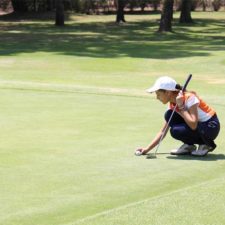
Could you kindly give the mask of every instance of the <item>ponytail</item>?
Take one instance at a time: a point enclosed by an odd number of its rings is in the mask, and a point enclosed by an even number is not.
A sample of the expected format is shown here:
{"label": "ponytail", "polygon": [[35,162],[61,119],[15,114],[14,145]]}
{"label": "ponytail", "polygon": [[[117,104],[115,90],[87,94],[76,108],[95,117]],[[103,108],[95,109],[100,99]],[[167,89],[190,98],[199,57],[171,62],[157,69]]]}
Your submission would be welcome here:
{"label": "ponytail", "polygon": [[176,84],[175,88],[178,90],[182,90],[183,87],[179,84]]}

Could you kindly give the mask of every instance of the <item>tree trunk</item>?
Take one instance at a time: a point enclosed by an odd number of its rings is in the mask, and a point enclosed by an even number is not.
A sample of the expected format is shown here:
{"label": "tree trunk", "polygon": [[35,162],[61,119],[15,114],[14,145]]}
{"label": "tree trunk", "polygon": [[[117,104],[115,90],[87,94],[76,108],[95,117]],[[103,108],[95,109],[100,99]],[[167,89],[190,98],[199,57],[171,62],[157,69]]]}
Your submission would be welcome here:
{"label": "tree trunk", "polygon": [[207,7],[207,4],[205,0],[202,0],[202,5],[204,13],[205,12]]}
{"label": "tree trunk", "polygon": [[46,7],[47,11],[52,11],[54,7],[53,0],[47,0],[46,3]]}
{"label": "tree trunk", "polygon": [[117,3],[117,13],[116,22],[118,23],[122,21],[122,22],[126,22],[125,19],[124,14],[125,0],[118,0]]}
{"label": "tree trunk", "polygon": [[180,19],[179,22],[182,23],[193,23],[193,21],[191,17],[191,11],[192,1],[190,0],[182,0],[181,9]]}
{"label": "tree trunk", "polygon": [[38,7],[37,0],[33,0],[33,4],[34,12],[38,12]]}
{"label": "tree trunk", "polygon": [[56,10],[55,25],[58,26],[64,26],[64,9],[63,0],[56,0]]}
{"label": "tree trunk", "polygon": [[163,8],[162,10],[160,23],[159,30],[157,31],[162,32],[172,32],[172,26],[173,12],[173,8],[174,0],[164,0],[163,3]]}

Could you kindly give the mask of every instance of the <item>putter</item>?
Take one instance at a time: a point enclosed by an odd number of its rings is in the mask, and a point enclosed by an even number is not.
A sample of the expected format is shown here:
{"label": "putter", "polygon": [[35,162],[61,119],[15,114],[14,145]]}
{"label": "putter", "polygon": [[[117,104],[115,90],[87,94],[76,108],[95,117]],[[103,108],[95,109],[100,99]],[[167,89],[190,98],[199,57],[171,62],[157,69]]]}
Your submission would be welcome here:
{"label": "putter", "polygon": [[[163,131],[158,144],[156,148],[155,153],[151,154],[149,154],[148,153],[147,158],[156,158],[156,155],[160,146],[161,143],[165,135],[165,133],[168,128],[170,121],[171,121],[177,107],[177,104],[176,104],[169,119],[167,123],[167,125]],[[187,79],[181,91],[183,92],[187,89],[186,88],[192,77],[192,74],[190,74]]]}

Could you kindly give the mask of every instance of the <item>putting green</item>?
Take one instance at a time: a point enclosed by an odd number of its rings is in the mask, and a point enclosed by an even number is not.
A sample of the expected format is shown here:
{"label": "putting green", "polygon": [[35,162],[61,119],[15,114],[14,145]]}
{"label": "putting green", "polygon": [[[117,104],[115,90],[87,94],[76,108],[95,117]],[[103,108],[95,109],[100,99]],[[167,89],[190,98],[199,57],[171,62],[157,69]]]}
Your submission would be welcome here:
{"label": "putting green", "polygon": [[[0,192],[0,224],[9,225],[90,225],[183,224],[220,225],[225,223],[223,214],[225,197],[224,184],[225,148],[224,118],[225,100],[224,78],[225,64],[224,58],[225,46],[224,12],[214,13],[194,13],[194,18],[198,21],[192,26],[181,26],[177,24],[178,14],[175,14],[175,33],[159,36],[156,32],[158,15],[139,15],[127,16],[129,23],[119,27],[114,24],[114,16],[75,16],[63,30],[53,27],[51,21],[0,21],[0,34],[4,44],[0,46],[0,98],[1,108],[0,124],[1,128],[0,143],[0,175],[1,179]],[[166,106],[157,101],[154,95],[147,95],[145,91],[159,75],[171,75],[182,84],[189,73],[194,74],[188,89],[197,91],[217,112],[221,122],[221,132],[216,141],[218,148],[204,158],[169,156],[170,149],[181,145],[168,135],[160,146],[159,153],[155,159],[147,159],[143,156],[137,157],[133,155],[136,147],[148,145],[163,124],[163,116]]]}

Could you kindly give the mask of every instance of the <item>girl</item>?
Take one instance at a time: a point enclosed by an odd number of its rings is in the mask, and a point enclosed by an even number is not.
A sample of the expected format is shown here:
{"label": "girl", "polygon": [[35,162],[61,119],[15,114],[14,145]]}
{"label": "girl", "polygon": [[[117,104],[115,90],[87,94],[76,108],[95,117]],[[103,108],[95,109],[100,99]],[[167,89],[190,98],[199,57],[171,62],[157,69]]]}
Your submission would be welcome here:
{"label": "girl", "polygon": [[[169,103],[168,109],[165,113],[165,120],[166,122],[163,127],[160,131],[152,141],[146,148],[140,148],[136,150],[137,155],[146,154],[156,146],[157,146],[160,140],[162,133],[167,126],[164,137],[165,137],[170,127],[170,132],[172,137],[177,140],[178,140],[184,143],[177,149],[172,150],[171,153],[173,155],[179,155],[190,154],[194,156],[205,156],[208,152],[212,151],[216,148],[216,144],[213,142],[219,133],[220,129],[220,124],[217,116],[215,110],[208,105],[194,92],[181,92],[182,87],[174,81],[171,77],[164,76],[157,79],[153,87],[149,88],[147,92],[151,93],[155,92],[158,100],[165,104]],[[177,103],[177,107],[168,127],[167,124],[174,108]],[[198,145],[198,148],[195,146]]]}

